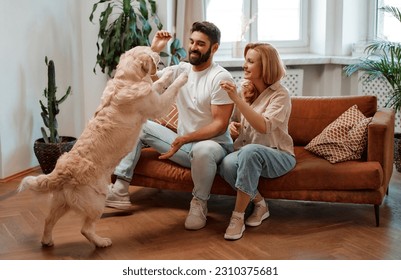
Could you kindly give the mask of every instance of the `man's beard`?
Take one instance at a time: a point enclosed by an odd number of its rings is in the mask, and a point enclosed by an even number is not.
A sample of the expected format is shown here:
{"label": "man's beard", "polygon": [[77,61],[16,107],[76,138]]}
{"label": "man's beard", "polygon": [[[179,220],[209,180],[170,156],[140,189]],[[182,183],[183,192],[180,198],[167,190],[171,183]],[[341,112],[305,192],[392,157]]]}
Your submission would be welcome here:
{"label": "man's beard", "polygon": [[[204,54],[203,54],[198,51],[194,51],[188,50],[189,56],[189,60],[190,64],[191,64],[196,66],[201,64],[205,62],[210,58],[211,54],[211,46],[208,51]],[[195,53],[199,55],[197,58],[192,58],[191,55],[193,53]]]}

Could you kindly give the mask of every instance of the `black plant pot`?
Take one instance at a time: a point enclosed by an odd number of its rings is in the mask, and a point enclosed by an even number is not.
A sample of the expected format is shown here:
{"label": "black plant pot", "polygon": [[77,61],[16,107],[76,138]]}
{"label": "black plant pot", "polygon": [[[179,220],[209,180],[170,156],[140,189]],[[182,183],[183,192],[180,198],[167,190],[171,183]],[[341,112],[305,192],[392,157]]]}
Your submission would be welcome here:
{"label": "black plant pot", "polygon": [[38,160],[43,173],[48,174],[52,172],[55,166],[58,159],[62,154],[71,150],[77,139],[73,137],[60,136],[62,142],[56,143],[45,143],[43,138],[37,139],[34,144],[34,152]]}

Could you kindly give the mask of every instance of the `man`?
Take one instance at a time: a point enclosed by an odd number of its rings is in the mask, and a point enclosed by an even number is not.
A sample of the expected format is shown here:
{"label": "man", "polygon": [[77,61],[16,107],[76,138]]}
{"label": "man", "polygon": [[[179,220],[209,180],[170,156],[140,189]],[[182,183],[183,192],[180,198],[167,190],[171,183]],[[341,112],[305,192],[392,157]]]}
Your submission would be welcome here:
{"label": "man", "polygon": [[[128,192],[129,184],[133,176],[134,169],[140,157],[140,150],[144,144],[151,146],[161,153],[160,159],[169,159],[183,166],[191,169],[191,173],[194,184],[193,194],[188,215],[185,221],[185,228],[191,230],[201,229],[206,225],[207,207],[207,201],[210,196],[211,187],[217,170],[217,166],[226,155],[233,150],[232,141],[228,129],[229,120],[233,109],[233,103],[224,90],[220,86],[220,81],[227,80],[232,80],[231,74],[225,69],[213,62],[213,57],[218,49],[220,42],[220,31],[213,23],[205,22],[195,22],[192,26],[188,51],[189,63],[183,61],[178,65],[167,67],[156,74],[160,76],[166,71],[173,71],[173,79],[184,71],[188,73],[188,81],[181,89],[176,102],[179,115],[177,133],[152,121],[148,121],[144,126],[142,135],[139,143],[135,150],[124,158],[115,170],[116,182],[109,187],[109,192],[106,201],[106,206],[123,209],[131,205]],[[152,50],[159,52],[165,47],[171,36],[167,31],[158,31],[152,42]]]}

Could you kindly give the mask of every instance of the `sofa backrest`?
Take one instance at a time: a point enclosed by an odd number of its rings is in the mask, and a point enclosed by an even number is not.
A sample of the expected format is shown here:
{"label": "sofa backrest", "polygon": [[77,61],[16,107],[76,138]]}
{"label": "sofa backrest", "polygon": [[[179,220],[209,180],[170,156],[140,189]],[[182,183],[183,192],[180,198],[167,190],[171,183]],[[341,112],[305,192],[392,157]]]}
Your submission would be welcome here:
{"label": "sofa backrest", "polygon": [[372,117],[377,110],[377,96],[335,96],[327,97],[295,96],[291,98],[292,102],[292,110],[289,122],[289,133],[292,137],[295,145],[302,146],[306,145],[315,137],[322,132],[325,127],[335,120],[344,112],[352,106],[356,104],[361,112],[367,117]]}

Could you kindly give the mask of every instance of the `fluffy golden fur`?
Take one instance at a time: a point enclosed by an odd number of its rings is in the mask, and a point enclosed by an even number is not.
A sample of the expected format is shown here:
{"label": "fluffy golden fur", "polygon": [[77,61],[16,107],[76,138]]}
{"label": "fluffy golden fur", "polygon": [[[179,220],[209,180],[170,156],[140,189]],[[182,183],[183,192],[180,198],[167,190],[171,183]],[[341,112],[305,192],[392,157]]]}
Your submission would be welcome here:
{"label": "fluffy golden fur", "polygon": [[159,56],[148,47],[135,47],[121,56],[114,78],[109,81],[104,91],[101,102],[94,115],[70,152],[63,154],[59,159],[54,170],[49,175],[29,176],[24,178],[19,187],[19,192],[29,188],[38,192],[51,192],[53,196],[49,215],[46,219],[42,241],[43,246],[53,246],[52,231],[57,221],[70,209],[74,210],[82,215],[84,220],[81,232],[87,239],[98,247],[106,247],[112,244],[111,239],[98,236],[95,231],[95,224],[103,213],[108,184],[113,170],[123,157],[134,148],[137,143],[143,124],[147,119],[159,117],[172,105],[179,90],[187,81],[187,74],[183,73],[175,81],[171,81],[172,73],[168,72],[156,82],[152,82],[151,76],[156,73]]}

